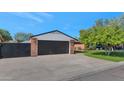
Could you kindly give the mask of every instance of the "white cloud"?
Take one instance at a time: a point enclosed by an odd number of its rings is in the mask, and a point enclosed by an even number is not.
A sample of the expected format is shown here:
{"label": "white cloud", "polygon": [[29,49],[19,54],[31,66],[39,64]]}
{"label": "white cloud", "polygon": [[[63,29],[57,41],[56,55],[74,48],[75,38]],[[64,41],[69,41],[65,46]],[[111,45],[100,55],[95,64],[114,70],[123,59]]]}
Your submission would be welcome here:
{"label": "white cloud", "polygon": [[37,22],[42,23],[44,22],[43,17],[45,17],[49,18],[54,17],[48,13],[40,12],[14,12],[10,14],[12,14],[23,18],[27,18]]}
{"label": "white cloud", "polygon": [[48,18],[52,18],[54,16],[50,14],[45,12],[37,12],[38,15],[43,16]]}

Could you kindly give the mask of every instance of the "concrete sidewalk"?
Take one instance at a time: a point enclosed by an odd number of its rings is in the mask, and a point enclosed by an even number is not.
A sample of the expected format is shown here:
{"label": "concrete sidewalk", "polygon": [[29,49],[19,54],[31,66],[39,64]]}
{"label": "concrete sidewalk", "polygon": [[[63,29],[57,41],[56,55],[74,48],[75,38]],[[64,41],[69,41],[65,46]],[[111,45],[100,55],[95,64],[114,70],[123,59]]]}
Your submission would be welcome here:
{"label": "concrete sidewalk", "polygon": [[34,57],[30,57],[14,58],[4,59],[0,59],[0,80],[25,81],[62,81],[73,80],[77,78],[78,78],[83,75],[84,76],[91,74],[109,69],[120,66],[120,65],[124,65],[124,62],[112,62],[104,60],[96,59],[97,58],[92,58],[85,56],[82,54],[68,55],[70,54],[63,54],[59,55],[50,55]]}

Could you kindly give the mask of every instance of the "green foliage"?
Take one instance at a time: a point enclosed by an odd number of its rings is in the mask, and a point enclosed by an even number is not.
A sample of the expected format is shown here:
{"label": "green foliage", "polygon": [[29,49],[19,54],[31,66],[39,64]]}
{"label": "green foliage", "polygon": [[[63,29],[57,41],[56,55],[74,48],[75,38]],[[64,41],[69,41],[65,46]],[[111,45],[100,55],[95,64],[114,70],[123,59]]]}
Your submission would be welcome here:
{"label": "green foliage", "polygon": [[101,27],[109,25],[112,20],[106,19],[97,19],[95,24],[98,28],[100,26]]}
{"label": "green foliage", "polygon": [[88,44],[90,42],[88,40],[90,39],[88,39],[90,32],[85,30],[81,30],[80,33],[80,41],[85,44]]}
{"label": "green foliage", "polygon": [[12,40],[12,38],[9,32],[3,29],[0,29],[0,41],[3,42],[7,41]]}
{"label": "green foliage", "polygon": [[124,31],[120,29],[117,25],[109,25],[111,26],[101,27],[96,27],[92,29],[94,30],[93,33],[89,36],[92,36],[93,37],[91,41],[92,42],[94,42],[92,43],[96,45],[97,44],[101,44],[107,46],[107,47],[112,46],[118,45],[124,43]]}
{"label": "green foliage", "polygon": [[34,34],[30,33],[19,32],[15,34],[15,37],[14,37],[17,42],[23,42],[27,40],[29,40],[29,38]]}
{"label": "green foliage", "polygon": [[93,51],[85,51],[84,55],[85,54],[87,56],[101,59],[108,60],[116,62],[124,61],[124,52],[122,51],[115,51],[110,54],[112,55],[107,56],[109,55],[106,55],[105,51],[101,50],[102,51],[95,51],[91,50]]}
{"label": "green foliage", "polygon": [[123,44],[124,42],[124,27],[122,26],[124,22],[124,15],[119,18],[111,19],[99,19],[96,21],[96,25],[86,30],[81,30],[80,33],[80,38],[81,42],[82,42],[88,46],[90,46],[91,45],[96,47],[99,44],[105,47],[106,49],[111,50],[112,50],[112,47],[118,45]]}

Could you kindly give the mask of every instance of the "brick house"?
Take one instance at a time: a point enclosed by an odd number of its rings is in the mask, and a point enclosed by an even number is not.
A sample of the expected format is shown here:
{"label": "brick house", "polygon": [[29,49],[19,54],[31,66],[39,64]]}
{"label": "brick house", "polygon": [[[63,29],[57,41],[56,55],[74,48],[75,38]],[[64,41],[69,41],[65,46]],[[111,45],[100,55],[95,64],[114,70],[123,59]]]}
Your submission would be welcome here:
{"label": "brick house", "polygon": [[31,56],[43,55],[54,54],[62,54],[66,53],[69,54],[73,54],[74,52],[75,47],[74,49],[74,47],[76,43],[78,43],[80,42],[76,39],[60,31],[56,30],[55,30],[53,31],[52,31],[36,35],[35,35],[30,38],[31,46]]}

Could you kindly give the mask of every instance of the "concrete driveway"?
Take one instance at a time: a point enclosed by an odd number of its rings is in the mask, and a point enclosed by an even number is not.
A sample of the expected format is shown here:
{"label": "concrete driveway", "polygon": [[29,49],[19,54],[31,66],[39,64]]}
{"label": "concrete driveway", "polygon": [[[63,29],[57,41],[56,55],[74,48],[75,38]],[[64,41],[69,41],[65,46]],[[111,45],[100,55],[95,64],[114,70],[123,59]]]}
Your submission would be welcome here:
{"label": "concrete driveway", "polygon": [[83,55],[84,54],[78,54],[72,55],[66,54],[62,54],[60,55],[50,55],[34,57],[30,57],[14,58],[0,59],[0,80],[12,80],[17,81],[21,80],[30,81],[51,80],[57,80],[55,81],[62,80],[71,80],[75,79],[75,78],[83,75],[87,75],[93,73],[94,73],[108,69],[119,66],[123,64],[124,64],[123,62],[117,63],[112,62],[88,57]]}

